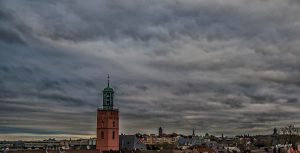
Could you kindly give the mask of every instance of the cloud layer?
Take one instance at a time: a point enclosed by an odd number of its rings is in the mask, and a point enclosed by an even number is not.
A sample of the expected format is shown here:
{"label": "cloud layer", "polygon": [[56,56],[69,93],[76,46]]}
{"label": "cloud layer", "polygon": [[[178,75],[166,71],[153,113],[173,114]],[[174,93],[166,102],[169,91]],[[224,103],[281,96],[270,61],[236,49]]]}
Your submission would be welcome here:
{"label": "cloud layer", "polygon": [[45,1],[32,0],[28,1],[13,1],[5,0],[0,2],[0,113],[0,132],[3,137],[13,134],[95,135],[96,108],[101,105],[101,89],[106,86],[105,77],[109,72],[113,86],[116,91],[115,104],[121,111],[121,133],[155,133],[160,125],[168,133],[175,132],[188,134],[195,128],[197,134],[209,133],[231,135],[249,133],[253,134],[270,133],[272,128],[284,126],[291,123],[299,124],[300,60],[300,15],[300,3],[296,0],[227,0],[226,2],[218,0],[125,0],[95,0],[83,1],[79,0]]}

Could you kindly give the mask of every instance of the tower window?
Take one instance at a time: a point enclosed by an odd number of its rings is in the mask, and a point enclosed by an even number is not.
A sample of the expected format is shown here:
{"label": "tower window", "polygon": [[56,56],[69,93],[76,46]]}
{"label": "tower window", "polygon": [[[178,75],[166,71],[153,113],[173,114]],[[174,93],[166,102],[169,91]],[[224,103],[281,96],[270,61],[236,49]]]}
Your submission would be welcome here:
{"label": "tower window", "polygon": [[115,139],[115,131],[113,131],[112,134],[112,139]]}
{"label": "tower window", "polygon": [[113,121],[113,127],[115,127],[115,121]]}
{"label": "tower window", "polygon": [[104,139],[104,131],[101,131],[101,139]]}

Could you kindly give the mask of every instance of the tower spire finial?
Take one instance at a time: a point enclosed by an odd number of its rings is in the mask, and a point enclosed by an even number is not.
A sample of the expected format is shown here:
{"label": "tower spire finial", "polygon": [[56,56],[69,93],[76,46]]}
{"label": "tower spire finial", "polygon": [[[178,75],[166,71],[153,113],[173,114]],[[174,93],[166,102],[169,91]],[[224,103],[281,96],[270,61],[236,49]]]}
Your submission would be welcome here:
{"label": "tower spire finial", "polygon": [[109,74],[107,74],[108,88],[109,86]]}

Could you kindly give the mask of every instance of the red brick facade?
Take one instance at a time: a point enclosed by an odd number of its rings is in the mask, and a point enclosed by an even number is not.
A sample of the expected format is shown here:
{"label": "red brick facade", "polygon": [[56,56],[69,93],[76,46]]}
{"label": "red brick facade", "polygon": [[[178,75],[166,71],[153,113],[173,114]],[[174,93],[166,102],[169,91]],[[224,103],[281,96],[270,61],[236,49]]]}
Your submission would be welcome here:
{"label": "red brick facade", "polygon": [[96,149],[100,151],[106,151],[115,150],[119,150],[119,111],[115,109],[111,110],[108,110],[98,109],[97,114],[97,138]]}

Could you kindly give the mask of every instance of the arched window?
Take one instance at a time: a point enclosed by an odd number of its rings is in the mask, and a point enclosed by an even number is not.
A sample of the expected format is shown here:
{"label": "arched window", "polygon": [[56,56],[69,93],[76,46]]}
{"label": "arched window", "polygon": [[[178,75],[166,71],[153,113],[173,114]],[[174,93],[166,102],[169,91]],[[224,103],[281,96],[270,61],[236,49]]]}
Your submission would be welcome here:
{"label": "arched window", "polygon": [[115,139],[115,131],[113,131],[112,134],[112,139]]}
{"label": "arched window", "polygon": [[101,131],[101,139],[104,139],[104,131]]}

